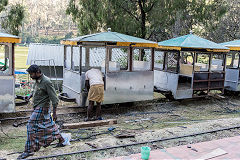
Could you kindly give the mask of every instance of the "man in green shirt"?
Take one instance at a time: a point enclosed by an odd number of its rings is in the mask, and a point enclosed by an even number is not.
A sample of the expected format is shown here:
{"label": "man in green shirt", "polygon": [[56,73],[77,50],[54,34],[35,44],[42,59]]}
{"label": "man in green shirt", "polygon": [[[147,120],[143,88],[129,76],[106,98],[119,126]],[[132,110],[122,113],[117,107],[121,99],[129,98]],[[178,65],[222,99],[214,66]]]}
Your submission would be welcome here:
{"label": "man in green shirt", "polygon": [[[24,159],[32,155],[39,150],[41,146],[46,147],[50,145],[54,140],[59,140],[58,146],[64,146],[65,140],[59,132],[58,128],[54,121],[58,119],[57,118],[56,109],[59,101],[56,93],[52,83],[49,78],[42,74],[40,68],[35,64],[30,66],[27,70],[31,78],[36,81],[34,85],[32,94],[26,99],[29,100],[33,96],[33,106],[34,110],[28,122],[27,127],[27,140],[25,146],[25,151],[17,159]],[[53,114],[51,117],[50,100],[53,107]]]}

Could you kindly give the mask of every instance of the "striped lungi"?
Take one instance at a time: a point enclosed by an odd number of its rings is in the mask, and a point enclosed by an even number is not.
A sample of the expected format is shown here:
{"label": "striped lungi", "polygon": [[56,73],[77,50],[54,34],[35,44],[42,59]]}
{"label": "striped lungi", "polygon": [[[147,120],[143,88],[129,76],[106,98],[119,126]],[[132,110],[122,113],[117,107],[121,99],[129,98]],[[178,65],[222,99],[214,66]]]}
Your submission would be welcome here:
{"label": "striped lungi", "polygon": [[96,84],[98,85],[94,85],[90,86],[90,89],[88,95],[88,100],[97,102],[101,103],[99,102],[103,102],[104,98],[104,85],[100,84]]}
{"label": "striped lungi", "polygon": [[27,127],[27,140],[25,146],[25,152],[35,152],[39,150],[41,146],[46,147],[50,145],[50,143],[57,139],[60,139],[61,137],[59,130],[57,126],[53,120],[50,114],[50,107],[41,107],[37,106],[34,110],[28,122]]}

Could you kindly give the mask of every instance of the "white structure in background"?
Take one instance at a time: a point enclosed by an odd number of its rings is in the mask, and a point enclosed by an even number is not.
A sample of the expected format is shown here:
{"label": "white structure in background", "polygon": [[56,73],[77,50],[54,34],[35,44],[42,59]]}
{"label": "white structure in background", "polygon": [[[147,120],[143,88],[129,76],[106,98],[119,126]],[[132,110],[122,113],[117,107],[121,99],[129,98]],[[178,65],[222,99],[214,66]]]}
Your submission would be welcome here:
{"label": "white structure in background", "polygon": [[[54,80],[56,78],[54,74],[54,63],[55,65],[57,77],[58,80],[62,80],[63,76],[63,66],[64,60],[63,49],[63,45],[55,44],[30,43],[29,48],[27,61],[27,65],[36,64],[40,66],[43,73]],[[94,48],[90,50],[92,51],[91,52],[96,54],[91,54],[90,59],[90,66],[94,67],[101,66],[103,62],[105,59],[105,49],[103,48]],[[113,55],[113,59],[117,59],[122,58],[126,56],[125,53],[120,50],[115,50],[114,54]],[[73,55],[75,55],[79,54],[79,48],[74,46],[73,51]],[[72,64],[76,66],[79,65],[79,58],[75,58],[77,59],[73,59],[74,64]],[[83,54],[82,61],[83,65],[85,65],[85,54]],[[84,47],[83,52],[85,52],[85,48]],[[68,49],[70,53],[70,48],[68,48]],[[112,64],[113,66],[118,64]],[[110,69],[111,71],[111,66]]]}
{"label": "white structure in background", "polygon": [[[42,71],[45,75],[49,77],[53,80],[62,80],[63,76],[63,46],[58,44],[47,44],[35,43],[31,43],[29,46],[28,56],[27,61],[27,65],[35,64],[39,65]],[[56,69],[56,74],[54,69],[54,68]]]}

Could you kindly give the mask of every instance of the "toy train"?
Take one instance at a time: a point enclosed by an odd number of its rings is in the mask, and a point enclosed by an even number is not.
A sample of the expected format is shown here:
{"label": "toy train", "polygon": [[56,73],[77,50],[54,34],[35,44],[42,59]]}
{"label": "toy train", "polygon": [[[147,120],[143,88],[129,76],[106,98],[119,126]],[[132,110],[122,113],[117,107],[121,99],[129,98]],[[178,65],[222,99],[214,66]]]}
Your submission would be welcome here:
{"label": "toy train", "polygon": [[[86,93],[84,90],[85,76],[85,72],[92,67],[100,69],[104,75],[105,79],[105,91],[104,104],[108,104],[129,102],[149,100],[153,99],[153,95],[154,91],[162,93],[168,98],[183,99],[208,96],[211,91],[220,94],[224,94],[224,90],[240,91],[239,78],[239,57],[240,43],[232,42],[217,44],[213,42],[191,34],[164,41],[158,43],[108,30],[108,31],[65,40],[61,42],[64,56],[63,77],[62,89],[64,94],[69,96],[69,99],[75,99],[79,106],[86,106]],[[15,108],[14,97],[15,97],[14,86],[14,43],[20,43],[20,39],[15,36],[0,33],[1,46],[4,46],[4,63],[0,64],[0,81],[1,85],[0,96],[0,112],[14,112]]]}

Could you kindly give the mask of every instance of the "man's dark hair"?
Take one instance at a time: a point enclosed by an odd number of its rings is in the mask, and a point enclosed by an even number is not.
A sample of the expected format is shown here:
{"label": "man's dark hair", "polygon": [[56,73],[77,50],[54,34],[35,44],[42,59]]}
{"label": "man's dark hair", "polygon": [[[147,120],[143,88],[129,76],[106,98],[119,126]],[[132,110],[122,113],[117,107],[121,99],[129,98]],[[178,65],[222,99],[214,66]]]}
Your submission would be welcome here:
{"label": "man's dark hair", "polygon": [[41,70],[38,65],[34,64],[30,66],[26,71],[29,73],[37,73],[37,72],[41,73]]}

